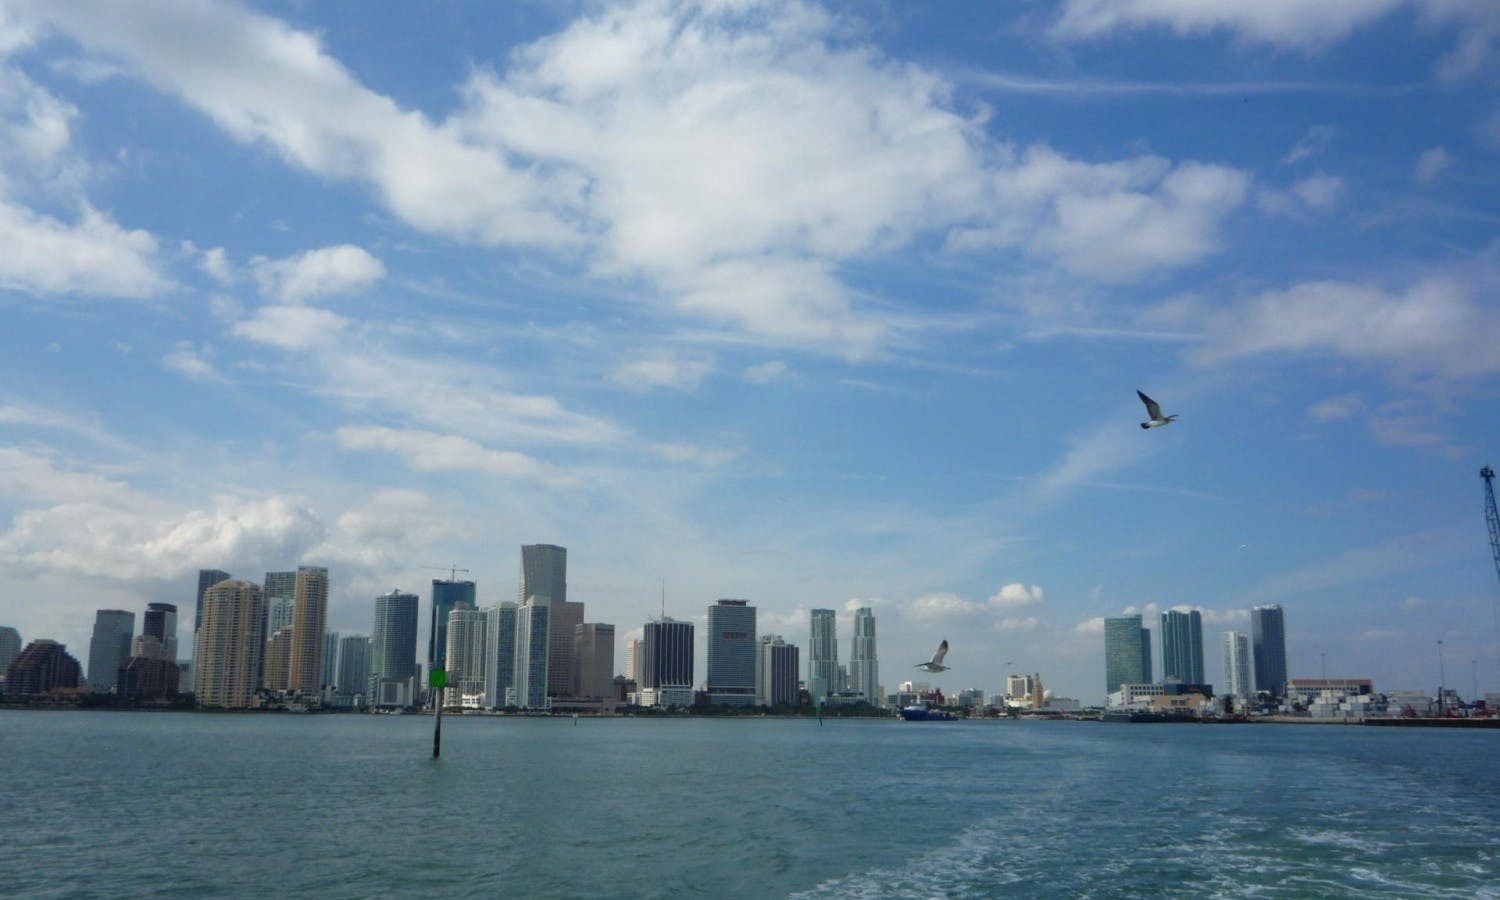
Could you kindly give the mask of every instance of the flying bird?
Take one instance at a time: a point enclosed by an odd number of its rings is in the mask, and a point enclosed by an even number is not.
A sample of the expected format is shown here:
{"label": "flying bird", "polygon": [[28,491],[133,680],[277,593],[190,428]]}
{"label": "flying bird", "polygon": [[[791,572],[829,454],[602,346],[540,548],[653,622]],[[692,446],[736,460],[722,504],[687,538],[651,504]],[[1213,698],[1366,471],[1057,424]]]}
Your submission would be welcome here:
{"label": "flying bird", "polygon": [[1145,405],[1150,421],[1141,423],[1141,429],[1148,429],[1168,425],[1177,418],[1176,414],[1164,416],[1158,403],[1137,389],[1138,396]]}
{"label": "flying bird", "polygon": [[935,673],[947,670],[949,667],[942,664],[948,650],[948,642],[943,640],[929,662],[918,664],[915,667],[925,671]]}

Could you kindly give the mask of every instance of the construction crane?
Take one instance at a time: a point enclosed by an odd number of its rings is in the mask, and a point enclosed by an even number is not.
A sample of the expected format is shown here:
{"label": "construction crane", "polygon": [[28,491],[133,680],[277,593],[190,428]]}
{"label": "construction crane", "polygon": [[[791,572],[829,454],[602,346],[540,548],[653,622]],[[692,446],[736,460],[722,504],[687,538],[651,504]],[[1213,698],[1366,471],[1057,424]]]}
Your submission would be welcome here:
{"label": "construction crane", "polygon": [[471,570],[467,568],[462,568],[455,565],[447,566],[423,566],[422,569],[450,572],[450,576],[449,581],[456,581],[456,575],[460,572],[469,574]]}
{"label": "construction crane", "polygon": [[1497,507],[1493,483],[1495,475],[1494,470],[1486,464],[1480,471],[1480,476],[1484,482],[1485,500],[1485,510],[1490,542],[1496,568],[1497,577],[1500,577],[1500,512],[1497,512]]}

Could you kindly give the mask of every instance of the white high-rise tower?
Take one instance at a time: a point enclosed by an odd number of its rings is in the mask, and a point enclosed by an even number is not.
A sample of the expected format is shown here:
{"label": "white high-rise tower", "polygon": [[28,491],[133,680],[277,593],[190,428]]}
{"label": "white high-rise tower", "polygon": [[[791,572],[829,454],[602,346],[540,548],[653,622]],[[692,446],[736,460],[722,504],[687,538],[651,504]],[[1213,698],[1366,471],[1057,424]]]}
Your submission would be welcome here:
{"label": "white high-rise tower", "polygon": [[871,608],[861,607],[855,611],[853,643],[849,670],[851,690],[863,694],[867,702],[877,706],[882,705],[883,699],[879,681],[876,647],[876,623]]}

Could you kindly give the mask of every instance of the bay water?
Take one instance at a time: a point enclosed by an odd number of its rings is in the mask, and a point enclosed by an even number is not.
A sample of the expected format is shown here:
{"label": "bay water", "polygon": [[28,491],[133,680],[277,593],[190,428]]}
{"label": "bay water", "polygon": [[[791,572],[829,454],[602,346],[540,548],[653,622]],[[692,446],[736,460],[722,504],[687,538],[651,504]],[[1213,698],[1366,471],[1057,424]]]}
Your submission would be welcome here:
{"label": "bay water", "polygon": [[17,897],[266,896],[371,897],[761,897],[1500,896],[1500,732],[1278,725],[1123,725],[1063,721],[904,723],[895,720],[645,719],[445,717],[442,760],[431,760],[432,721],[419,716],[0,711],[0,895]]}

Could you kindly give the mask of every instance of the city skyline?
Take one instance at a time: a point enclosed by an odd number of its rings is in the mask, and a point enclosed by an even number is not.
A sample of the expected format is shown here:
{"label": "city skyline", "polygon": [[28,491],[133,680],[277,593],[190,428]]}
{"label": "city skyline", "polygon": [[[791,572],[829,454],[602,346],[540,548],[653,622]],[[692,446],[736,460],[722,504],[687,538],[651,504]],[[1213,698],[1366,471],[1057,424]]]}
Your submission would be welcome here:
{"label": "city skyline", "polygon": [[[862,606],[878,616],[887,687],[945,638],[953,644],[943,688],[1000,684],[1006,660],[1067,696],[1096,697],[1106,679],[1098,649],[1105,617],[1198,608],[1208,634],[1249,630],[1252,607],[1287,607],[1287,677],[1321,671],[1414,687],[1437,683],[1438,648],[1500,689],[1499,589],[1488,553],[1477,472],[1500,452],[1491,408],[1500,373],[1497,74],[1494,3],[1257,4],[1054,3],[892,6],[826,2],[515,4],[500,8],[166,1],[142,5],[0,2],[0,225],[10,249],[0,260],[0,621],[86,654],[94,611],[177,604],[183,657],[200,617],[193,582],[201,566],[247,578],[311,563],[331,569],[326,630],[365,633],[369,600],[399,584],[423,594],[434,568],[455,560],[480,587],[479,606],[515,599],[517,545],[572,546],[567,597],[632,640],[666,588],[668,611],[706,629],[705,605],[717,597],[748,597],[764,632],[803,639],[811,609],[831,609],[846,640]],[[1140,389],[1179,419],[1143,432]],[[1223,671],[1220,641],[1205,640],[1204,672]]]}

